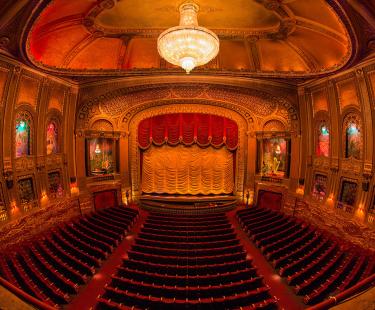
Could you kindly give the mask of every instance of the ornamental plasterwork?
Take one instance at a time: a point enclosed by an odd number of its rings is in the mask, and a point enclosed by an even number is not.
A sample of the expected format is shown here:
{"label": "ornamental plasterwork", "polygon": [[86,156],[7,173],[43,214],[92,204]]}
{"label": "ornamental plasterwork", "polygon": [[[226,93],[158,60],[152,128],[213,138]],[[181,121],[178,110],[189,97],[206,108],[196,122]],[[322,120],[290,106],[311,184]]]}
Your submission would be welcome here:
{"label": "ornamental plasterwork", "polygon": [[318,156],[313,158],[313,163],[314,167],[318,168],[319,169],[328,170],[330,167],[330,158],[322,156]]}
{"label": "ornamental plasterwork", "polygon": [[[236,112],[246,119],[250,126],[253,131],[253,119],[252,115],[242,108],[242,107],[227,103],[210,100],[200,99],[171,99],[169,100],[163,100],[150,102],[136,106],[129,110],[124,112],[123,117],[121,117],[119,127],[126,130],[129,126],[129,122],[132,117],[143,110],[148,109],[155,107],[164,107],[173,104],[177,106],[181,106],[184,104],[193,104],[201,106],[202,113],[211,106],[220,107],[231,110]],[[162,114],[170,113],[169,110],[164,109]],[[225,117],[230,118],[229,115]]]}
{"label": "ornamental plasterwork", "polygon": [[219,115],[234,120],[238,125],[239,134],[238,139],[238,146],[236,154],[237,158],[236,161],[239,165],[236,165],[236,176],[235,191],[238,193],[243,191],[243,184],[246,166],[247,166],[247,159],[244,152],[247,148],[246,132],[248,131],[248,125],[246,120],[239,114],[231,110],[222,107],[209,105],[204,107],[200,104],[186,104],[173,104],[143,108],[130,120],[129,132],[129,148],[130,150],[129,159],[131,170],[132,190],[134,193],[138,193],[140,186],[140,171],[139,167],[140,157],[140,153],[137,141],[138,125],[143,120],[158,115],[165,114],[166,110],[170,113],[198,113]]}
{"label": "ornamental plasterwork", "polygon": [[[278,26],[265,29],[237,29],[215,28],[215,32],[220,38],[239,39],[250,36],[255,36],[264,39],[285,39],[294,32],[296,24],[296,18],[291,10],[285,5],[276,0],[256,0],[268,10],[273,11],[280,21]],[[100,0],[87,13],[83,20],[83,26],[86,26],[87,31],[97,36],[117,36],[144,37],[148,38],[153,37],[157,37],[164,29],[152,28],[141,28],[137,29],[131,28],[128,29],[120,27],[108,27],[102,26],[96,22],[97,17],[105,10],[109,10],[113,8],[115,4],[115,0]],[[202,6],[201,12],[216,12],[222,10],[222,9],[216,7]],[[171,10],[175,11],[176,7],[168,5],[163,7],[159,8],[159,12],[170,12]]]}
{"label": "ornamental plasterwork", "polygon": [[373,231],[370,228],[354,218],[353,215],[342,211],[336,208],[328,208],[325,206],[318,203],[310,202],[307,204],[309,208],[304,208],[302,212],[298,212],[295,216],[302,218],[323,229],[328,230],[337,236],[339,236],[360,245],[365,248],[374,248],[375,244],[375,239]]}
{"label": "ornamental plasterwork", "polygon": [[62,154],[53,154],[46,156],[45,161],[46,161],[46,165],[50,170],[53,167],[57,167],[62,165],[63,163],[63,158]]}
{"label": "ornamental plasterwork", "polygon": [[1,108],[4,104],[5,100],[5,95],[7,92],[7,84],[9,77],[9,69],[3,68],[1,67],[1,63],[0,66],[0,106]]}
{"label": "ornamental plasterwork", "polygon": [[98,131],[113,131],[114,129],[112,123],[107,120],[103,119],[98,119],[100,120],[96,120],[90,127],[91,130]]}
{"label": "ornamental plasterwork", "polygon": [[350,175],[354,175],[359,176],[361,172],[362,164],[362,162],[353,158],[343,158],[341,164],[341,169],[342,173]]}
{"label": "ornamental plasterwork", "polygon": [[295,107],[289,102],[283,98],[274,96],[270,94],[257,90],[234,87],[189,84],[180,86],[162,85],[148,85],[136,87],[123,88],[115,90],[83,102],[77,115],[77,128],[86,129],[91,119],[99,115],[106,116],[114,123],[119,119],[119,124],[126,122],[130,117],[136,113],[140,105],[147,103],[172,99],[189,100],[184,98],[201,99],[203,104],[212,100],[216,102],[216,105],[221,102],[224,106],[240,113],[249,119],[250,118],[258,117],[262,119],[266,116],[274,114],[286,120],[289,127],[293,121],[298,121],[298,113]]}
{"label": "ornamental plasterwork", "polygon": [[31,157],[28,156],[25,156],[15,159],[15,171],[18,172],[29,171],[34,169],[35,167],[35,159],[32,155]]}

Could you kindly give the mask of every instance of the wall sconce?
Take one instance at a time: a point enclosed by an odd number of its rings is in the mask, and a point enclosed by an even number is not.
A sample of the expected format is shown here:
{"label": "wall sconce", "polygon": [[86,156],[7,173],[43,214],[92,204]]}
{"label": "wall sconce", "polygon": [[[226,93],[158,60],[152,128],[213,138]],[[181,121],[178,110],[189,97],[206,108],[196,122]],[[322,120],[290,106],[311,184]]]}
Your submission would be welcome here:
{"label": "wall sconce", "polygon": [[46,192],[44,190],[41,195],[41,201],[45,201],[48,200],[48,196]]}
{"label": "wall sconce", "polygon": [[12,215],[16,215],[14,214],[18,213],[19,209],[18,208],[15,200],[14,200],[10,202],[10,211]]}
{"label": "wall sconce", "polygon": [[70,177],[70,192],[72,196],[76,196],[79,195],[79,189],[77,185],[77,181],[76,177]]}
{"label": "wall sconce", "polygon": [[330,194],[326,201],[326,202],[328,206],[333,207],[334,203],[334,197],[333,193],[331,194]]}
{"label": "wall sconce", "polygon": [[356,217],[357,217],[362,220],[363,220],[365,215],[364,211],[364,207],[363,203],[360,203],[356,212],[355,213]]}
{"label": "wall sconce", "polygon": [[297,186],[296,193],[296,194],[303,197],[304,195],[304,186],[299,186],[298,188]]}

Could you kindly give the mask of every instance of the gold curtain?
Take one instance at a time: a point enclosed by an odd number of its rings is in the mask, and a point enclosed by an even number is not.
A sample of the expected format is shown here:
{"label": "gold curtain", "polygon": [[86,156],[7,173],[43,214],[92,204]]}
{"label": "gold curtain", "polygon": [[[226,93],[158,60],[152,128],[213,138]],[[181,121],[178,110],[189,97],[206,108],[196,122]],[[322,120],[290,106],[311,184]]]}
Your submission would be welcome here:
{"label": "gold curtain", "polygon": [[233,154],[225,148],[216,149],[212,147],[202,148],[196,145],[188,147],[181,145],[173,147],[165,145],[161,147],[152,146],[147,150],[143,154],[142,185],[142,191],[146,193],[189,194],[228,194],[233,192],[234,185],[233,164]]}

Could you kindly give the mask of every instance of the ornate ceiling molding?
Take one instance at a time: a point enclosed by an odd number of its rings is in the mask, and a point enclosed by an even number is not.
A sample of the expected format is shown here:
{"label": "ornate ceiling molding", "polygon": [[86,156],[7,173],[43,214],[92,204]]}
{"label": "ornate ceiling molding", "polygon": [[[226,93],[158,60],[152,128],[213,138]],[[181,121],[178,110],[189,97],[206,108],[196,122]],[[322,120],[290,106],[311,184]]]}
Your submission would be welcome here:
{"label": "ornate ceiling molding", "polygon": [[264,119],[282,119],[288,126],[288,130],[293,131],[298,131],[299,125],[298,109],[286,99],[258,90],[235,87],[206,84],[185,84],[177,85],[172,84],[162,85],[148,85],[120,88],[87,99],[83,101],[78,109],[76,124],[77,130],[84,130],[90,127],[90,123],[98,119],[109,119],[113,124],[117,124],[115,130],[128,130],[127,126],[133,117],[142,110],[156,106],[166,106],[172,104],[188,104],[193,102],[207,107],[212,106],[219,106],[234,111],[242,116],[255,130],[259,130]]}
{"label": "ornate ceiling molding", "polygon": [[[298,77],[315,76],[333,72],[345,66],[358,54],[358,43],[351,24],[340,4],[339,0],[326,0],[331,10],[341,21],[345,25],[347,34],[341,33],[319,22],[313,21],[299,16],[295,16],[293,11],[287,6],[295,2],[286,0],[255,0],[273,13],[280,21],[278,25],[251,29],[231,28],[233,29],[212,28],[222,40],[242,41],[244,45],[249,44],[248,53],[250,68],[221,68],[214,65],[196,70],[196,74],[219,74],[224,76],[228,75],[249,77],[253,76],[276,77]],[[136,38],[156,38],[163,29],[155,28],[124,29],[106,28],[97,23],[96,19],[103,11],[111,9],[115,4],[115,0],[103,0],[95,2],[88,11],[77,14],[73,14],[45,23],[38,28],[38,40],[50,35],[55,32],[72,27],[80,26],[92,34],[75,43],[63,58],[60,65],[50,65],[36,59],[30,51],[30,44],[29,35],[45,9],[54,4],[51,0],[39,0],[23,32],[21,43],[23,57],[39,68],[45,71],[67,76],[77,75],[88,76],[134,76],[148,74],[159,74],[180,73],[180,70],[172,68],[163,69],[162,61],[157,68],[135,68],[123,69],[124,60],[128,54],[127,48],[132,40]],[[349,44],[347,52],[340,60],[331,67],[322,67],[317,58],[303,50],[301,46],[289,42],[288,38],[301,29],[313,31],[342,45]],[[103,69],[97,68],[79,69],[70,66],[76,57],[93,44],[98,38],[113,39],[120,39],[125,41],[121,46],[117,61],[113,68]],[[285,41],[286,45],[302,59],[302,63],[306,65],[306,70],[284,71],[280,69],[270,70],[263,69],[260,60],[258,42],[263,41]]]}

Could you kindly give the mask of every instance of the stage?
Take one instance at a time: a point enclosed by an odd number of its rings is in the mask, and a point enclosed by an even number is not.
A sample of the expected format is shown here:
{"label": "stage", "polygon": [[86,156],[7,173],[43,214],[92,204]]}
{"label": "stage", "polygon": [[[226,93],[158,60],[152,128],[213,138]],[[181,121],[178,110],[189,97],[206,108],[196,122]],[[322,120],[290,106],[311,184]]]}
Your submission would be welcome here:
{"label": "stage", "polygon": [[143,194],[140,198],[141,206],[149,210],[176,212],[180,213],[203,212],[215,212],[231,210],[237,205],[237,197],[232,195],[169,195],[147,194]]}

